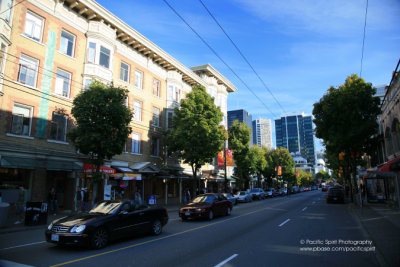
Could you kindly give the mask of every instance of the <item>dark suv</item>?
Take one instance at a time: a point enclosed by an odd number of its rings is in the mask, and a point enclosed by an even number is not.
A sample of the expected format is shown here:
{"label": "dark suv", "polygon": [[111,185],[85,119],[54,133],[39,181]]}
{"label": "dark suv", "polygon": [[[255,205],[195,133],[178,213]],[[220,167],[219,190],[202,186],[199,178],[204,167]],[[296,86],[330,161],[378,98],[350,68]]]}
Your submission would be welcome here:
{"label": "dark suv", "polygon": [[327,203],[336,202],[345,203],[345,192],[343,187],[341,186],[333,186],[328,189],[327,198]]}

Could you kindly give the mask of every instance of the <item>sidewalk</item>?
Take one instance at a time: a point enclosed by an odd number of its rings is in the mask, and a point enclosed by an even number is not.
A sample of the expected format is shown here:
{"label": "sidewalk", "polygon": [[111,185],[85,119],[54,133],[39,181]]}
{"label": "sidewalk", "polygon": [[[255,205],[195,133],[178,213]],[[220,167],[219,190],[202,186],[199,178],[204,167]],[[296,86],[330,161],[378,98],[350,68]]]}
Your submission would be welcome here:
{"label": "sidewalk", "polygon": [[[0,227],[0,235],[14,232],[27,231],[38,229],[45,229],[48,225],[52,221],[59,218],[74,214],[76,214],[76,212],[66,211],[60,211],[55,215],[48,214],[47,220],[47,224],[43,225],[44,224],[40,225],[29,226],[25,225],[24,222],[17,224],[14,222],[18,220],[14,217],[9,217],[8,216],[6,225],[4,227]],[[171,217],[171,214],[176,213],[177,215],[180,205],[167,205],[166,207],[168,211],[168,213]]]}
{"label": "sidewalk", "polygon": [[381,203],[367,203],[365,201],[363,207],[356,206],[355,204],[351,204],[350,208],[358,218],[362,226],[368,235],[370,240],[373,241],[376,251],[378,260],[382,266],[400,266],[400,209],[396,209],[388,206],[387,204]]}

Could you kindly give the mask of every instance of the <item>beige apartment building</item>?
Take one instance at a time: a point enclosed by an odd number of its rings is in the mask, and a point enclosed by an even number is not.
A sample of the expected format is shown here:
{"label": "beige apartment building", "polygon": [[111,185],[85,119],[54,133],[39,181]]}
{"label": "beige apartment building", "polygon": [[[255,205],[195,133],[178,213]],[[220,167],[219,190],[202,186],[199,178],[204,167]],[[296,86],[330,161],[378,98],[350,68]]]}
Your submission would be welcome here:
{"label": "beige apartment building", "polygon": [[[88,0],[29,0],[18,2],[11,0],[2,0],[0,7],[0,45],[1,49],[0,110],[0,188],[5,202],[15,202],[17,195],[17,186],[22,185],[27,189],[30,201],[46,201],[49,189],[54,186],[57,192],[58,208],[68,210],[76,209],[76,189],[80,186],[92,189],[90,170],[85,163],[86,156],[77,152],[66,137],[67,131],[72,127],[73,121],[70,113],[74,97],[87,88],[93,79],[125,87],[129,90],[127,104],[135,113],[132,123],[133,132],[128,139],[123,153],[106,162],[102,169],[107,174],[97,199],[127,196],[131,196],[138,191],[145,198],[154,194],[161,203],[181,201],[182,188],[189,186],[191,171],[176,160],[167,159],[162,132],[170,127],[174,109],[195,84],[204,86],[225,115],[222,123],[226,126],[227,102],[228,93],[236,91],[236,87],[210,65],[200,65],[191,69],[181,63],[94,1]],[[215,167],[210,164],[202,169],[211,171]]]}

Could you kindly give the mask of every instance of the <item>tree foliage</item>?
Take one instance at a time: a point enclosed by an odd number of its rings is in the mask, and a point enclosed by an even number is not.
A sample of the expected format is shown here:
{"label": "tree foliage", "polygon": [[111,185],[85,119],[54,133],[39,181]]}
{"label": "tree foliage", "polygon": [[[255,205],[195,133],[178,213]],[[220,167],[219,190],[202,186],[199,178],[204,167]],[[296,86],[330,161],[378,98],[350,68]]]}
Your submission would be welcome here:
{"label": "tree foliage", "polygon": [[276,167],[281,166],[282,170],[282,175],[281,175],[283,180],[288,182],[288,184],[293,185],[297,184],[296,183],[296,178],[294,172],[295,162],[289,152],[286,148],[278,148],[276,149],[271,151],[271,153],[272,165]]}
{"label": "tree foliage", "polygon": [[82,91],[73,101],[73,106],[71,112],[75,121],[75,127],[70,130],[67,135],[69,139],[80,152],[89,156],[97,171],[95,177],[99,177],[99,167],[103,164],[105,159],[110,159],[115,155],[122,153],[125,143],[131,131],[130,123],[133,115],[131,110],[124,104],[127,96],[127,90],[119,87],[114,87],[113,84],[107,85],[95,80],[90,86],[89,90]]}
{"label": "tree foliage", "polygon": [[338,158],[340,152],[344,152],[344,161],[339,163],[343,168],[345,177],[349,182],[352,175],[355,180],[356,166],[359,164],[361,156],[367,151],[370,138],[378,131],[377,117],[380,113],[379,104],[379,98],[374,96],[376,91],[370,83],[366,83],[364,79],[360,79],[357,75],[353,74],[346,79],[345,83],[337,88],[330,87],[326,94],[321,98],[319,102],[314,104],[313,114],[315,118],[314,122],[316,126],[316,137],[323,139],[328,155],[328,161],[334,157]]}
{"label": "tree foliage", "polygon": [[236,167],[237,175],[239,179],[239,184],[240,182],[245,189],[249,187],[250,174],[251,175],[253,170],[251,160],[249,156],[250,146],[251,133],[251,129],[243,122],[241,123],[236,119],[231,126],[228,131],[228,136],[229,146],[233,152],[233,157],[235,161]]}
{"label": "tree foliage", "polygon": [[202,86],[194,86],[186,99],[181,100],[180,107],[174,108],[174,116],[172,120],[173,127],[168,131],[166,139],[168,150],[176,152],[178,157],[182,158],[184,162],[188,164],[192,167],[194,183],[193,193],[197,192],[197,172],[204,164],[212,161],[212,160],[222,148],[223,144],[227,137],[226,130],[220,124],[223,118],[223,114],[220,109],[214,103],[214,98],[210,96]]}
{"label": "tree foliage", "polygon": [[262,174],[267,167],[268,162],[267,161],[265,155],[265,151],[257,145],[254,145],[250,148],[249,153],[249,158],[251,165],[251,173],[256,175],[258,179],[257,178],[258,187],[261,187]]}

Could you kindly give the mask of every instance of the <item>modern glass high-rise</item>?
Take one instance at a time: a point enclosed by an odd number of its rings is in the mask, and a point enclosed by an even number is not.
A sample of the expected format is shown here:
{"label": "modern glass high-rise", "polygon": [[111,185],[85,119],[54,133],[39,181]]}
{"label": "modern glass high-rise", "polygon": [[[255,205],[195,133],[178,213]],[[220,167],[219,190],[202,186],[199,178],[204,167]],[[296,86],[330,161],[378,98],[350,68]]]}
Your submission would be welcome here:
{"label": "modern glass high-rise", "polygon": [[[240,122],[245,122],[246,124],[250,129],[252,132],[252,115],[245,110],[242,109],[238,110],[228,111],[228,130],[236,119],[237,120]],[[250,147],[253,143],[253,134],[251,134]]]}
{"label": "modern glass high-rise", "polygon": [[306,159],[310,165],[315,165],[315,148],[313,127],[312,116],[307,116],[303,113],[298,115],[291,115],[282,117],[279,119],[275,119],[276,143],[276,147],[284,147],[288,149],[290,153],[300,152],[301,156]]}
{"label": "modern glass high-rise", "polygon": [[272,148],[272,136],[271,121],[272,120],[259,118],[260,119],[254,120],[252,123],[253,139],[253,144],[257,145],[260,147],[265,146],[263,147]]}

